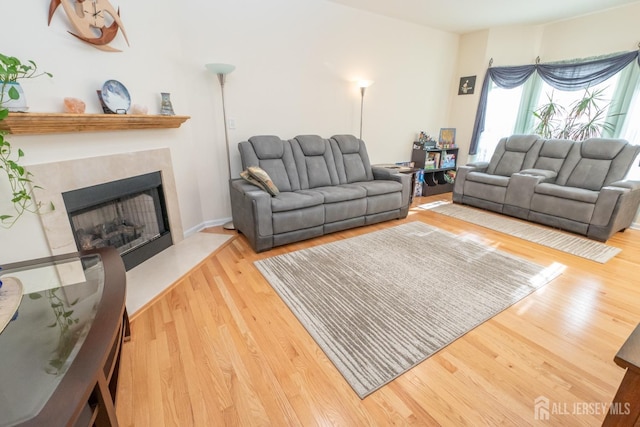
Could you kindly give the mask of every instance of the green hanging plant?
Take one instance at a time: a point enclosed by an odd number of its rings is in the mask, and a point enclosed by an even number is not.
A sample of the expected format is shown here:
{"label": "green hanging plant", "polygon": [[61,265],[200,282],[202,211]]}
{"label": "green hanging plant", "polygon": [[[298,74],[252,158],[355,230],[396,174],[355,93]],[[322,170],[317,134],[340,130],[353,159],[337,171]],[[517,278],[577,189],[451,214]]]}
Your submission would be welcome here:
{"label": "green hanging plant", "polygon": [[[10,190],[9,199],[14,209],[13,213],[0,213],[0,225],[6,228],[11,227],[24,213],[29,212],[35,213],[40,211],[42,205],[34,200],[33,191],[38,186],[32,186],[32,175],[20,163],[25,153],[20,149],[14,150],[11,144],[6,138],[9,132],[0,129],[0,169],[4,174],[8,182]],[[39,72],[36,63],[30,60],[25,63],[16,58],[0,54],[0,122],[8,117],[9,111],[5,104],[20,97],[18,90],[12,85],[7,88],[10,83],[17,83],[19,79],[36,78],[45,75],[52,77],[49,72]],[[50,209],[54,210],[54,206],[50,204]]]}

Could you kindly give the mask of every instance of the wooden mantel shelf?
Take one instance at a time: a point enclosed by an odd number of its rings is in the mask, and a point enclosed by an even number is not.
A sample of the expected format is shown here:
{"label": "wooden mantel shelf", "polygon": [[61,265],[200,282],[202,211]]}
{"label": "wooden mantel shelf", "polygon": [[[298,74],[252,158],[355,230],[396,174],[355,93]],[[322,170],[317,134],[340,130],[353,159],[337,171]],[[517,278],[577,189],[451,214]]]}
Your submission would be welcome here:
{"label": "wooden mantel shelf", "polygon": [[13,134],[41,134],[87,132],[99,132],[121,130],[148,129],[179,128],[190,116],[177,116],[114,114],[82,114],[60,113],[10,113],[8,117],[0,121],[0,130],[8,131]]}

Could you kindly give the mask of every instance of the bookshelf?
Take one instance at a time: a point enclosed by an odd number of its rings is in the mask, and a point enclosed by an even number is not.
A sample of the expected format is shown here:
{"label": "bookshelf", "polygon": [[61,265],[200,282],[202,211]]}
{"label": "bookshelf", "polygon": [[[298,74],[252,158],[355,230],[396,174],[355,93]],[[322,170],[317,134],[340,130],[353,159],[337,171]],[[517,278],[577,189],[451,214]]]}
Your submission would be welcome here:
{"label": "bookshelf", "polygon": [[453,191],[453,183],[448,181],[446,177],[454,178],[457,164],[458,154],[458,147],[454,148],[430,148],[426,149],[418,148],[413,148],[411,160],[415,164],[415,168],[424,169],[424,179],[422,195],[426,196],[445,193]]}

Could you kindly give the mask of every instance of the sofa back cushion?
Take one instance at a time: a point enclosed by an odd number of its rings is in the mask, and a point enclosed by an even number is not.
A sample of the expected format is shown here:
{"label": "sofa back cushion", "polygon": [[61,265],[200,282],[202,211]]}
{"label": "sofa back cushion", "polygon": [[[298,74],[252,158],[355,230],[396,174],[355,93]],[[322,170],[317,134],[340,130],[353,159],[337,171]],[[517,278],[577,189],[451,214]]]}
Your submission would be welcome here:
{"label": "sofa back cushion", "polygon": [[251,166],[258,166],[264,170],[269,176],[279,191],[294,191],[300,189],[300,183],[290,143],[282,140],[276,136],[253,136],[248,141],[240,142],[238,145],[241,157],[242,167],[246,169]]}
{"label": "sofa back cushion", "polygon": [[331,138],[330,141],[335,161],[336,170],[340,184],[344,184],[356,182],[369,181],[373,181],[373,175],[366,148],[364,142],[352,135],[336,135]]}
{"label": "sofa back cushion", "polygon": [[560,139],[551,139],[543,142],[538,157],[535,162],[534,169],[549,170],[558,173],[568,156],[571,149],[576,143],[575,141]]}
{"label": "sofa back cushion", "polygon": [[525,169],[529,169],[533,168],[543,142],[538,135],[514,135],[507,138],[502,138],[496,147],[487,169],[487,173],[497,175],[508,176]]}
{"label": "sofa back cushion", "polygon": [[333,154],[329,140],[315,135],[304,135],[296,137],[290,141],[294,158],[299,175],[301,189],[307,189],[326,186],[337,185],[339,181],[337,173]]}
{"label": "sofa back cushion", "polygon": [[556,183],[567,186],[597,191],[610,183],[624,179],[638,153],[640,147],[631,145],[625,140],[619,139],[591,138],[577,144],[571,151],[560,172]]}

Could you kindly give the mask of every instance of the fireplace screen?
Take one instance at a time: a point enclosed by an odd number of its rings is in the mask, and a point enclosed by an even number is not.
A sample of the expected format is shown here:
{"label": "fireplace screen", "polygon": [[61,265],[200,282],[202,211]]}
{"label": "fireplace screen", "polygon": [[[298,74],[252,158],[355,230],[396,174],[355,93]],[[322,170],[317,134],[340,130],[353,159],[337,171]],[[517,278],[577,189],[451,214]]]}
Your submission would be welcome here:
{"label": "fireplace screen", "polygon": [[162,189],[160,172],[158,172],[63,193],[63,196],[78,249],[84,250],[109,246],[115,247],[123,258],[127,270],[149,258],[172,244]]}
{"label": "fireplace screen", "polygon": [[150,190],[132,197],[119,199],[94,208],[89,211],[72,215],[71,220],[80,248],[84,250],[109,246],[115,246],[121,254],[125,253],[160,236],[157,218],[154,206],[154,193],[158,190]]}

